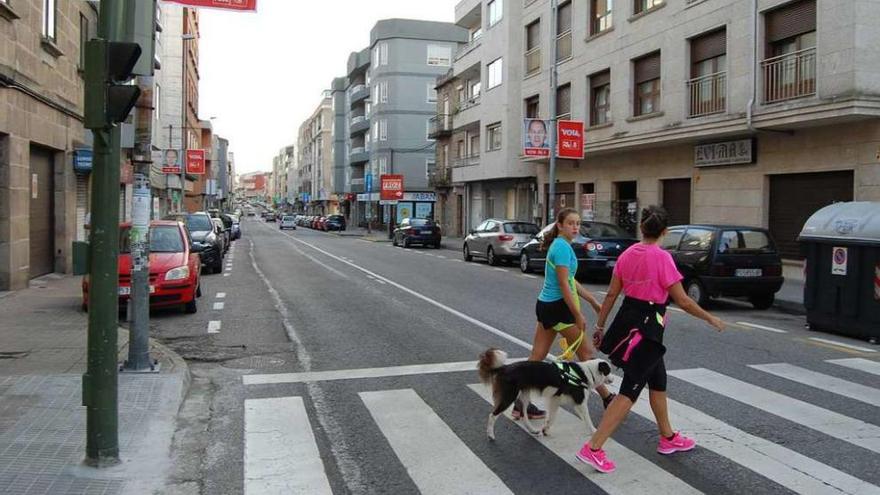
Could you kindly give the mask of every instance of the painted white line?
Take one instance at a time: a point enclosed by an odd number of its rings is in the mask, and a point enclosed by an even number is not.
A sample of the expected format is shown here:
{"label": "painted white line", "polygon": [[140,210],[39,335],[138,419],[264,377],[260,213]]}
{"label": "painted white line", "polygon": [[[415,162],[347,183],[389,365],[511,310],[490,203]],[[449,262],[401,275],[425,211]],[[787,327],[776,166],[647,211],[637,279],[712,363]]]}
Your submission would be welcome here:
{"label": "painted white line", "polygon": [[724,375],[707,369],[699,368],[695,369],[670,371],[670,375],[713,392],[775,415],[787,420],[872,451],[880,453],[880,427],[765,389]]}
{"label": "painted white line", "polygon": [[535,279],[539,278],[537,276],[528,274],[522,274],[520,275],[526,278]]}
{"label": "painted white line", "polygon": [[301,397],[279,397],[281,398],[245,399],[244,493],[248,495],[289,493],[332,494],[331,489],[303,401]]}
{"label": "painted white line", "polygon": [[[847,494],[880,494],[880,488],[775,443],[740,430],[698,410],[672,400],[668,400],[669,409],[676,426],[694,438],[700,447],[708,449],[797,493],[822,494],[829,493],[832,488]],[[646,400],[636,401],[632,411],[653,422],[654,416]],[[617,390],[618,386],[614,384],[610,389]]]}
{"label": "painted white line", "polygon": [[474,493],[509,494],[513,493],[493,471],[489,469],[420,397],[411,389],[359,393],[362,400],[421,494],[445,495],[452,493]]}
{"label": "painted white line", "polygon": [[230,276],[230,273],[223,273],[223,277],[227,277]]}
{"label": "painted white line", "polygon": [[216,298],[221,299],[225,298],[226,297],[226,293],[224,292],[219,292],[216,294]]}
{"label": "painted white line", "polygon": [[221,328],[222,322],[218,320],[213,320],[208,322],[207,333],[211,334],[215,333],[219,333]]}
{"label": "painted white line", "polygon": [[[568,411],[560,408],[549,436],[539,438],[540,443],[607,493],[614,494],[653,493],[686,494],[699,494],[700,492],[660,467],[610,439],[604,445],[608,457],[628,469],[619,469],[612,475],[604,475],[597,473],[590,467],[577,460],[574,454],[588,435],[584,422]],[[490,404],[493,402],[488,388],[480,384],[471,384],[470,388]],[[527,431],[523,421],[518,421],[519,426]],[[496,424],[496,437],[500,432],[500,426]],[[504,414],[510,419],[510,408]],[[533,425],[538,426],[539,421],[533,421]],[[491,409],[487,407],[487,416]]]}
{"label": "painted white line", "polygon": [[503,272],[507,273],[506,272],[508,271],[502,268],[493,268],[493,270]]}
{"label": "painted white line", "polygon": [[776,363],[760,365],[749,365],[749,367],[775,375],[792,381],[823,390],[875,406],[880,407],[880,389],[870,387],[813,371],[786,363]]}
{"label": "painted white line", "polygon": [[880,362],[870,360],[862,358],[847,358],[843,359],[828,360],[826,362],[876,375],[880,376]]}
{"label": "painted white line", "polygon": [[224,309],[225,303],[223,302],[215,302],[213,305],[213,310],[220,310]]}
{"label": "painted white line", "polygon": [[788,331],[775,328],[762,325],[745,322],[740,321],[735,323],[738,325],[744,326],[746,327],[768,331],[776,333],[788,333]]}
{"label": "painted white line", "polygon": [[437,255],[435,256],[442,259],[446,259],[446,257],[442,255]]}
{"label": "painted white line", "polygon": [[455,262],[463,263],[463,260],[457,259],[452,260]]}
{"label": "painted white line", "polygon": [[872,353],[876,353],[877,351],[873,349],[840,342],[834,340],[815,337],[810,337],[809,340],[845,348],[862,352]]}

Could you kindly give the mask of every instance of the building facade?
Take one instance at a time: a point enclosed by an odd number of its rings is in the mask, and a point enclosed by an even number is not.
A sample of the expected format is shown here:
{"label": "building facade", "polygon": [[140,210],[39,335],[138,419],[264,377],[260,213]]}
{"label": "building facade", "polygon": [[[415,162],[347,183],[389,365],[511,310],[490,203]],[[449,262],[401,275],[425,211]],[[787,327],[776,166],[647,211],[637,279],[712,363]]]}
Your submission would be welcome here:
{"label": "building facade", "polygon": [[289,190],[290,175],[292,174],[295,160],[295,145],[290,145],[281,149],[278,154],[273,159],[273,176],[275,184],[275,199],[276,206],[284,208],[293,204],[293,199]]}
{"label": "building facade", "polygon": [[328,90],[323,93],[321,101],[309,117],[300,125],[298,135],[298,160],[300,184],[300,198],[305,212],[318,215],[337,214],[339,206],[338,196],[334,192],[333,182],[335,170],[333,149],[334,145],[333,128],[335,121],[333,106],[332,90]]}

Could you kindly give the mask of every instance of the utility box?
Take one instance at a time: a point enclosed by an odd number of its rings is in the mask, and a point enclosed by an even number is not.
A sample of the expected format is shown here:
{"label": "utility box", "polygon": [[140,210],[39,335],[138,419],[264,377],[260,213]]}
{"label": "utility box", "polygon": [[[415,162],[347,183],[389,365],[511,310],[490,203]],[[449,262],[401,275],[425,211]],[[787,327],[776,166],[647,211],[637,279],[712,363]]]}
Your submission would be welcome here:
{"label": "utility box", "polygon": [[798,238],[802,255],[806,257],[804,303],[810,328],[868,340],[880,340],[880,202],[843,202],[833,204],[820,209],[807,220]]}
{"label": "utility box", "polygon": [[89,243],[84,241],[73,241],[72,246],[73,272],[74,275],[83,275],[87,274],[89,270],[88,253]]}

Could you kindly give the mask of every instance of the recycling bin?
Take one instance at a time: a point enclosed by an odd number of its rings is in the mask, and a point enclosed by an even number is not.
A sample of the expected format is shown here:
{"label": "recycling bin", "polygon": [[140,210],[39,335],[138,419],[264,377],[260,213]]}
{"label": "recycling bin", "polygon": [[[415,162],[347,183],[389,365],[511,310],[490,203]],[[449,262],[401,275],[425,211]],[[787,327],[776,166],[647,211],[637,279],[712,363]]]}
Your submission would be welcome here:
{"label": "recycling bin", "polygon": [[809,328],[874,341],[880,339],[880,202],[842,202],[827,206],[817,211],[807,220],[798,238],[802,255],[806,257],[804,301]]}

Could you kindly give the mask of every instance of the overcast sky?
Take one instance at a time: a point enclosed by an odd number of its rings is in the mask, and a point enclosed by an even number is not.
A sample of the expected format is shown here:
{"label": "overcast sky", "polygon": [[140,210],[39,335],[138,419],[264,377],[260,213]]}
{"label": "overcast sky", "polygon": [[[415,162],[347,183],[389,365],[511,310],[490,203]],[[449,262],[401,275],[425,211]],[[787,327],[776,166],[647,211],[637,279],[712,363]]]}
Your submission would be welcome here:
{"label": "overcast sky", "polygon": [[237,173],[271,169],[273,158],[284,145],[295,144],[298,126],[319,104],[322,90],[329,89],[333,77],[345,76],[348,55],[369,45],[369,31],[378,20],[389,18],[406,18],[453,22],[456,0],[258,0],[258,12],[254,14],[227,12],[211,9],[201,9],[200,68],[200,119],[216,118],[213,122],[215,132],[230,140],[230,146],[235,155]]}

